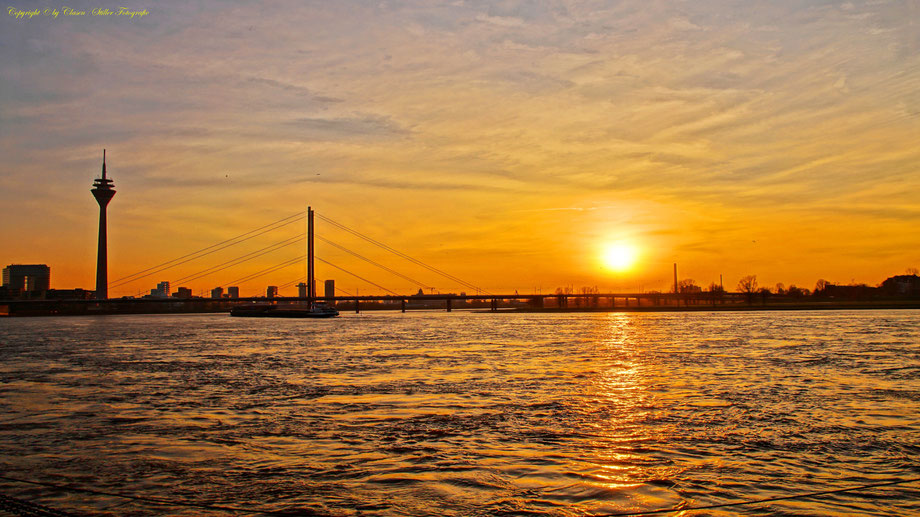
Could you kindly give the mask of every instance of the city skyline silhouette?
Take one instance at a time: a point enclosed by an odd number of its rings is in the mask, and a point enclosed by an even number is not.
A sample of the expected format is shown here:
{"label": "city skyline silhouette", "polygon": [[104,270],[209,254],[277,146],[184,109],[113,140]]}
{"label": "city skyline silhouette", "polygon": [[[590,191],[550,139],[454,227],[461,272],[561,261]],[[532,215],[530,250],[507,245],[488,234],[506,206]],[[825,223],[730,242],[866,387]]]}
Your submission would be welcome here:
{"label": "city skyline silhouette", "polygon": [[[574,5],[554,10],[540,4],[421,5],[410,2],[396,6],[302,7],[287,14],[248,6],[212,4],[150,11],[143,17],[2,18],[2,32],[5,100],[3,184],[5,263],[45,263],[53,267],[55,288],[94,287],[98,212],[82,192],[98,165],[98,148],[109,149],[108,170],[117,172],[120,200],[108,207],[108,275],[114,279],[302,210],[309,203],[333,219],[489,289],[553,290],[560,287],[596,286],[603,290],[669,290],[673,262],[700,286],[756,274],[763,285],[792,284],[813,289],[816,280],[875,285],[920,263],[912,235],[920,217],[916,101],[910,92],[919,69],[915,3],[890,4],[738,6],[726,11],[707,1],[680,8],[626,1],[613,10]],[[635,265],[618,271],[603,257],[616,247],[633,249]],[[319,262],[317,276],[332,279],[336,271]],[[354,260],[355,272],[369,274],[372,267]],[[335,263],[344,252],[331,248],[324,252]],[[396,280],[391,288],[414,289],[412,282]],[[264,282],[273,286],[290,280],[281,274]],[[440,290],[459,287],[420,278]],[[373,289],[355,281],[350,289]],[[256,268],[276,264],[267,257]]]}

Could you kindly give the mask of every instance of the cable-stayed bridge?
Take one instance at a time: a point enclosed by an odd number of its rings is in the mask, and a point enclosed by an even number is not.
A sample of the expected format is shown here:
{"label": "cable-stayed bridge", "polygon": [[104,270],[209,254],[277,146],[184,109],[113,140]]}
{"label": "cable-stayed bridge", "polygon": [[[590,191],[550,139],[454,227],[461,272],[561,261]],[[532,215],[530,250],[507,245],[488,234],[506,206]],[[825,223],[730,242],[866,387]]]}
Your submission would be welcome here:
{"label": "cable-stayed bridge", "polygon": [[[241,303],[269,301],[273,304],[294,304],[322,300],[346,311],[436,309],[450,311],[457,309],[478,309],[495,311],[510,308],[538,310],[653,310],[670,307],[704,308],[744,302],[737,293],[700,293],[691,295],[670,293],[565,293],[545,294],[493,293],[366,234],[308,208],[246,232],[113,280],[108,285],[108,292],[113,293],[133,289],[134,296],[96,300],[23,301],[0,307],[0,314],[58,314],[181,312],[224,312]],[[360,295],[357,286],[353,292],[336,286],[334,291],[317,295],[311,258],[338,274],[346,274],[365,289],[371,288],[382,294]],[[239,286],[268,278],[285,278],[277,284],[278,295],[238,296]],[[196,297],[182,284],[206,282],[217,286],[208,297],[206,292]],[[151,291],[149,295],[135,289],[141,285],[148,286],[156,283],[177,288],[177,293]],[[383,284],[396,279],[417,289],[416,294],[404,294]],[[428,281],[417,278],[421,274],[452,286],[460,292],[440,292]],[[337,235],[348,237],[362,245],[361,252],[343,244]],[[313,253],[314,238],[322,244],[323,254],[330,253],[328,258]],[[315,236],[313,230],[313,216],[321,221],[324,231]],[[354,272],[358,264],[369,264],[376,273]],[[297,286],[299,296],[279,296],[279,292]],[[390,260],[373,257],[364,249],[373,249]]]}
{"label": "cable-stayed bridge", "polygon": [[[307,212],[299,212],[225,240],[113,280],[109,284],[109,290],[118,291],[164,279],[173,288],[192,282],[218,278],[217,288],[225,290],[231,287],[246,284],[273,274],[283,272],[288,274],[289,280],[277,284],[279,292],[301,283],[309,283],[307,272],[295,273],[300,265],[306,265],[307,255],[302,253],[307,235],[303,230],[252,250],[234,254],[230,259],[210,260],[228,250],[245,250],[245,246],[271,235],[276,235],[302,222]],[[316,255],[315,260],[326,265],[338,274],[346,274],[364,288],[394,296],[406,296],[395,289],[385,286],[386,280],[378,277],[399,278],[405,286],[406,281],[415,289],[432,294],[441,294],[428,282],[409,276],[408,272],[398,270],[329,238],[332,231],[359,239],[361,243],[379,250],[418,271],[435,275],[455,288],[477,294],[486,293],[482,288],[321,214],[312,212],[331,232],[314,236],[327,250],[331,250],[350,261],[346,264]],[[352,271],[355,260],[376,267],[377,276]],[[275,260],[282,255],[286,258],[252,271],[251,265],[270,257]],[[337,285],[337,295],[352,297],[359,293],[346,291]],[[130,293],[142,297],[143,290]],[[239,276],[225,276],[229,272],[236,272]],[[195,269],[189,272],[189,266],[194,265]]]}

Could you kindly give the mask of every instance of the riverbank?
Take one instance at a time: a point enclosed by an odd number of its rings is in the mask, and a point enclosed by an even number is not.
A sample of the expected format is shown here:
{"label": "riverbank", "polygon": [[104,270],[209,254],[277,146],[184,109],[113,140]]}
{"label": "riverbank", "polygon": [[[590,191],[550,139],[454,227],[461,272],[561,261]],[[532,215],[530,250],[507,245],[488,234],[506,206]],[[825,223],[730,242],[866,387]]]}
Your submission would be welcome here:
{"label": "riverbank", "polygon": [[[458,303],[439,307],[431,305],[419,306],[381,303],[370,300],[361,300],[360,307],[356,308],[353,301],[345,300],[335,304],[336,308],[344,313],[350,312],[451,311],[541,313],[630,312],[722,312],[856,310],[920,309],[920,300],[832,301],[745,303],[690,303],[624,304],[592,303],[588,300],[562,307],[543,307],[527,304],[497,304],[492,308],[485,306],[471,306]],[[109,300],[101,302],[89,301],[20,301],[0,302],[0,317],[89,316],[126,314],[149,314],[228,313],[233,306],[243,302],[264,301],[255,299],[235,300],[217,300],[196,298],[187,300]]]}
{"label": "riverbank", "polygon": [[911,301],[889,301],[855,302],[820,301],[800,303],[752,304],[724,304],[708,305],[704,304],[683,306],[675,305],[641,306],[561,307],[544,308],[524,307],[506,309],[510,312],[539,313],[603,312],[718,312],[727,311],[734,312],[757,311],[809,311],[832,310],[891,310],[920,309],[920,299]]}

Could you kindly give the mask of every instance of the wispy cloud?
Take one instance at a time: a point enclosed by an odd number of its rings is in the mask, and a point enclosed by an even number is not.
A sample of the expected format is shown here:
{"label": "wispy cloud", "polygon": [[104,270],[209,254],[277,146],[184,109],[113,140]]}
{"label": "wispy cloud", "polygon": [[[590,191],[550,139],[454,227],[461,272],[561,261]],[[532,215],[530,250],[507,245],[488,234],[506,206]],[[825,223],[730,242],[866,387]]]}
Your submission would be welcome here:
{"label": "wispy cloud", "polygon": [[[482,216],[483,226],[464,238],[464,248],[494,249],[489,239],[544,246],[560,261],[570,247],[537,238],[546,214],[583,216],[582,225],[642,227],[659,248],[672,247],[704,267],[715,258],[706,238],[679,236],[705,230],[726,239],[743,239],[736,223],[769,235],[789,227],[811,210],[823,232],[836,235],[841,225],[887,226],[878,250],[912,246],[900,233],[916,224],[920,127],[920,1],[819,3],[798,0],[740,3],[720,1],[524,2],[405,2],[274,3],[270,5],[209,1],[153,9],[143,20],[0,20],[0,182],[5,210],[22,214],[34,209],[27,193],[45,189],[62,212],[76,213],[86,208],[66,192],[85,190],[102,147],[110,148],[120,192],[115,204],[142,189],[158,195],[131,199],[143,210],[179,202],[195,213],[257,203],[280,207],[286,197],[316,196],[370,219],[395,198],[422,235],[434,212],[447,225],[450,212]],[[497,220],[520,217],[522,240],[511,239]],[[743,260],[782,256],[782,246],[762,250]],[[617,219],[609,208],[625,204],[633,218]],[[821,267],[823,258],[801,268],[802,277]],[[912,259],[907,251],[875,269]],[[159,222],[150,221],[150,235],[157,235]],[[4,233],[5,241],[16,243],[18,234]]]}

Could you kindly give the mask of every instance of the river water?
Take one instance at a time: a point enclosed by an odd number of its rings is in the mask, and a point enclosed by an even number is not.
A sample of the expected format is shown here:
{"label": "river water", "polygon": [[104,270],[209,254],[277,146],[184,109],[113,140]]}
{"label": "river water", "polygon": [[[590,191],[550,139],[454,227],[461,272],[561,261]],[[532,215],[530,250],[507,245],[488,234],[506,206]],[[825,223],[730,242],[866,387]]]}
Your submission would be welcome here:
{"label": "river water", "polygon": [[[720,504],[920,477],[920,311],[519,314],[454,312],[353,313],[327,321],[235,318],[222,314],[0,319],[0,474],[7,477],[200,504],[324,515],[534,515],[581,516]],[[683,513],[689,515],[920,515],[920,482],[819,497]],[[153,504],[0,480],[0,493],[80,515],[222,515],[234,512]]]}

